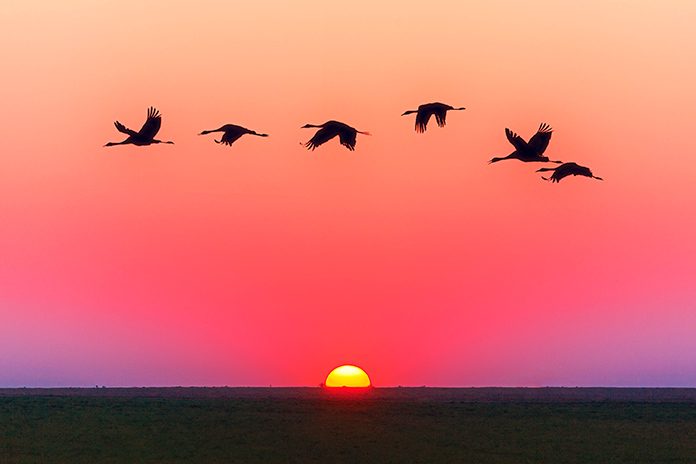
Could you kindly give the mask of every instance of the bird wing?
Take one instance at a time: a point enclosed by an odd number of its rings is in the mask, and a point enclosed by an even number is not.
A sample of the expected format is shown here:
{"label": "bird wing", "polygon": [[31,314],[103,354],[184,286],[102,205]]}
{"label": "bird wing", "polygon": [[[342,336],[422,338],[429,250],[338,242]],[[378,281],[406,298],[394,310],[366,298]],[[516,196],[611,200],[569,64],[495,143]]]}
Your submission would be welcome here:
{"label": "bird wing", "polygon": [[221,143],[225,144],[230,145],[240,138],[246,132],[240,131],[237,127],[225,131],[221,139]]}
{"label": "bird wing", "polygon": [[552,128],[548,124],[542,123],[539,128],[536,134],[531,137],[528,143],[529,148],[533,150],[538,156],[542,155],[545,151],[550,141],[552,134]]}
{"label": "bird wing", "polygon": [[161,116],[159,112],[153,107],[148,108],[148,116],[146,121],[138,133],[138,135],[142,137],[150,140],[154,138],[159,131],[161,126]]}
{"label": "bird wing", "polygon": [[517,150],[522,151],[526,150],[528,146],[527,142],[521,137],[516,133],[512,131],[508,128],[506,128],[505,133],[508,140]]}
{"label": "bird wing", "polygon": [[560,165],[556,168],[552,177],[554,179],[558,182],[564,178],[570,175],[576,175],[578,165],[574,163],[565,163]]}
{"label": "bird wing", "polygon": [[347,147],[350,151],[354,151],[356,143],[357,131],[353,129],[349,130],[347,129],[340,132],[339,136],[341,145]]}
{"label": "bird wing", "polygon": [[134,136],[138,133],[128,128],[118,121],[115,121],[114,125],[118,131],[133,137]]}
{"label": "bird wing", "polygon": [[578,165],[577,163],[566,163],[559,167],[566,168],[567,175],[593,177],[591,169],[585,166]]}
{"label": "bird wing", "polygon": [[314,135],[305,145],[309,149],[313,150],[317,147],[325,143],[333,138],[338,134],[336,130],[332,128],[327,128],[325,127],[318,130]]}
{"label": "bird wing", "polygon": [[419,108],[416,116],[415,127],[416,132],[422,133],[426,131],[428,122],[432,114],[432,111],[428,109],[423,109]]}
{"label": "bird wing", "polygon": [[442,107],[435,111],[435,115],[437,124],[439,127],[443,127],[447,124],[446,123],[447,108]]}

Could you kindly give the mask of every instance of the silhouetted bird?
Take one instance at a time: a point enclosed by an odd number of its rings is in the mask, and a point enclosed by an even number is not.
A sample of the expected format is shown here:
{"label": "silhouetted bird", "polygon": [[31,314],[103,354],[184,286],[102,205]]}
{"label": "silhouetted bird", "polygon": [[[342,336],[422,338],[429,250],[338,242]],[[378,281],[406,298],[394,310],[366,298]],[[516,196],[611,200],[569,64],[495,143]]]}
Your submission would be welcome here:
{"label": "silhouetted bird", "polygon": [[529,142],[525,142],[519,135],[507,128],[505,130],[506,137],[516,150],[506,157],[494,157],[488,163],[493,163],[508,159],[517,159],[524,162],[543,162],[562,163],[562,161],[551,161],[547,156],[542,156],[548,145],[552,135],[552,129],[547,123],[542,123],[539,128],[536,134],[530,138]]}
{"label": "silhouetted bird", "polygon": [[216,132],[224,132],[220,140],[213,140],[217,143],[221,143],[230,146],[241,137],[246,134],[255,135],[261,137],[268,137],[268,134],[258,133],[252,130],[236,125],[230,124],[226,124],[215,130],[204,130],[198,135],[204,135]]}
{"label": "silhouetted bird", "polygon": [[126,127],[117,120],[114,124],[118,131],[128,135],[128,138],[121,142],[108,142],[105,146],[107,147],[116,145],[133,144],[139,146],[162,143],[172,144],[175,142],[169,141],[164,142],[154,138],[160,130],[161,124],[161,114],[153,107],[148,108],[148,116],[140,131],[136,132]]}
{"label": "silhouetted bird", "polygon": [[554,171],[550,178],[542,177],[542,179],[553,182],[559,182],[564,178],[571,175],[576,176],[585,176],[599,180],[603,180],[603,178],[595,176],[593,174],[589,168],[579,165],[573,162],[568,162],[554,168],[542,168],[536,171],[541,172]]}
{"label": "silhouetted bird", "polygon": [[328,121],[320,125],[305,124],[302,128],[320,128],[315,134],[305,145],[308,149],[313,150],[323,144],[335,137],[339,135],[340,143],[351,151],[355,151],[356,140],[357,134],[372,135],[368,132],[359,131],[352,127],[337,121]]}
{"label": "silhouetted bird", "polygon": [[438,127],[444,127],[446,124],[446,115],[448,110],[465,110],[465,107],[455,108],[446,104],[436,102],[434,103],[429,103],[420,105],[417,110],[409,110],[403,113],[402,116],[417,113],[415,124],[415,131],[421,133],[426,131],[428,122],[431,116],[435,115],[436,120]]}

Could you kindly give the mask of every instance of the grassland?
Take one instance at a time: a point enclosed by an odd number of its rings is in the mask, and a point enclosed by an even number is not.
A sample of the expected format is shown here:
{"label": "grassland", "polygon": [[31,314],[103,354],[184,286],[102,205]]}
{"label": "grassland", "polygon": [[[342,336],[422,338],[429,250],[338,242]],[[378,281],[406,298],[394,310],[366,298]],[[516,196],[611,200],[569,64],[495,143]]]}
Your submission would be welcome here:
{"label": "grassland", "polygon": [[332,393],[317,389],[154,389],[0,390],[0,463],[272,463],[350,462],[581,463],[696,463],[696,393],[692,390],[520,389],[376,389],[359,394]]}

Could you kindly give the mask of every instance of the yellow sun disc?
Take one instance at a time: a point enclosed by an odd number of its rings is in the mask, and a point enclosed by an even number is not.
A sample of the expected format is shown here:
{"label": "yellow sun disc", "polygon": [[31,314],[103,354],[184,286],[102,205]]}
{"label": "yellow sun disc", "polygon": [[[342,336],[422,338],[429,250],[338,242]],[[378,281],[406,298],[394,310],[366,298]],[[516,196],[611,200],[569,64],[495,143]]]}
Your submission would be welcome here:
{"label": "yellow sun disc", "polygon": [[332,370],[327,377],[325,383],[325,387],[369,387],[371,383],[369,378],[365,371],[358,367],[353,365],[342,365]]}

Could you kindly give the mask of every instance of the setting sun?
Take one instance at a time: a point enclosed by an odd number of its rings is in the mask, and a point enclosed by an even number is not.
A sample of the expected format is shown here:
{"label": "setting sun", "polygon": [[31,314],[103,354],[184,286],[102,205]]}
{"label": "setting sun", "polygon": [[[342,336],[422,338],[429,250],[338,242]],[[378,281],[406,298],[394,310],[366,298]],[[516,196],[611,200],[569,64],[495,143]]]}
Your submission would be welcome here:
{"label": "setting sun", "polygon": [[325,386],[328,387],[370,387],[371,385],[370,379],[364,370],[354,365],[342,365],[332,370],[327,377],[325,381]]}

